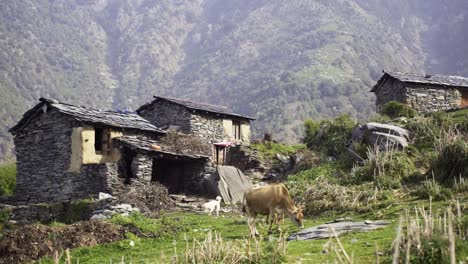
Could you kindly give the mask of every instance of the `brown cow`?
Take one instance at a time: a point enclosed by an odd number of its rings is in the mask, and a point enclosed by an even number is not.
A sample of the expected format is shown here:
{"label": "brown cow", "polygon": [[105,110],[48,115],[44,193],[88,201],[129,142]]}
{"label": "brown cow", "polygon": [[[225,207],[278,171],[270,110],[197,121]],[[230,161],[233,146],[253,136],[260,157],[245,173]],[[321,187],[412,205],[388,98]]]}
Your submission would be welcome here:
{"label": "brown cow", "polygon": [[270,185],[253,188],[245,192],[244,197],[244,211],[248,216],[247,222],[249,226],[251,236],[258,235],[258,232],[255,225],[255,219],[258,214],[264,215],[268,215],[270,220],[270,225],[269,230],[270,232],[275,218],[275,214],[283,214],[289,218],[294,224],[303,229],[303,218],[302,209],[295,206],[293,200],[292,200],[286,187],[282,184],[272,184]]}

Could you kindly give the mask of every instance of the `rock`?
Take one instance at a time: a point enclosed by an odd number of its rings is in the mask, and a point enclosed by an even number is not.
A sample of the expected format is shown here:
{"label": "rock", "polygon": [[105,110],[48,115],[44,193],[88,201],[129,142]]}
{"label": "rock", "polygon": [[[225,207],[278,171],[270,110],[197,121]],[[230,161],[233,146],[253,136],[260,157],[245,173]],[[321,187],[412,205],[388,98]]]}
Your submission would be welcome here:
{"label": "rock", "polygon": [[108,217],[111,217],[114,213],[115,215],[115,212],[110,210],[106,210],[108,209],[104,210],[103,210],[102,214]]}
{"label": "rock", "polygon": [[112,199],[113,197],[113,196],[107,193],[99,192],[98,199],[101,200],[108,199]]}
{"label": "rock", "polygon": [[362,232],[367,231],[373,230],[384,227],[390,223],[388,221],[384,221],[378,220],[368,224],[364,222],[342,222],[325,224],[305,229],[300,231],[296,233],[291,234],[288,238],[288,240],[311,240],[315,239],[328,238],[334,235],[329,231],[332,226],[338,236],[344,233],[352,231]]}
{"label": "rock", "polygon": [[352,135],[351,142],[364,142],[370,145],[377,145],[382,150],[386,150],[392,148],[402,149],[408,145],[408,141],[410,138],[410,132],[407,130],[402,128],[395,125],[383,124],[371,122],[358,127],[353,130]]}
{"label": "rock", "polygon": [[290,162],[291,162],[289,158],[285,156],[278,153],[277,152],[276,156],[278,160],[284,164],[290,164]]}
{"label": "rock", "polygon": [[111,209],[118,210],[119,210],[119,209],[128,211],[132,210],[132,206],[129,204],[117,204],[119,205],[111,206]]}
{"label": "rock", "polygon": [[107,217],[103,214],[97,214],[93,215],[90,219],[91,220],[95,220],[102,221],[107,219]]}
{"label": "rock", "polygon": [[332,221],[326,223],[326,224],[337,223],[346,221],[350,221],[353,219],[349,217],[345,217],[343,218],[339,218],[335,219]]}

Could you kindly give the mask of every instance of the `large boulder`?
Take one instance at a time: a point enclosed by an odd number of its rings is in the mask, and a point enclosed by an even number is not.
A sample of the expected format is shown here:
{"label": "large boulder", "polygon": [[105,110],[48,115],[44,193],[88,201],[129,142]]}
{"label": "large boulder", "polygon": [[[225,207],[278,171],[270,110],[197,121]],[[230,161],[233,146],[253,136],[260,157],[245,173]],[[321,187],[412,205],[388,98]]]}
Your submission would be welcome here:
{"label": "large boulder", "polygon": [[365,143],[369,145],[373,145],[378,146],[381,150],[396,149],[401,150],[409,144],[410,135],[409,131],[405,129],[395,125],[386,124],[382,124],[374,122],[370,122],[355,128],[353,131],[351,141],[354,142]]}

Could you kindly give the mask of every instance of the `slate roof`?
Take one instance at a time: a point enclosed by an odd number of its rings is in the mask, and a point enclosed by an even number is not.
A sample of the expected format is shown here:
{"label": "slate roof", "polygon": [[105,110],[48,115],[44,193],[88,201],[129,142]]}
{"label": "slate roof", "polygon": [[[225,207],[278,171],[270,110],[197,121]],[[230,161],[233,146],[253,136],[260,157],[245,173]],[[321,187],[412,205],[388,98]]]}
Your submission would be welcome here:
{"label": "slate roof", "polygon": [[441,86],[440,88],[451,87],[468,87],[468,78],[464,77],[457,76],[437,75],[433,75],[417,73],[408,73],[396,72],[384,71],[383,70],[384,74],[377,83],[371,90],[372,93],[389,77],[394,78],[401,81],[405,83],[409,83],[430,84],[434,85]]}
{"label": "slate roof", "polygon": [[[208,159],[210,156],[196,154],[178,153],[170,150],[163,146],[159,142],[149,138],[140,137],[132,136],[121,136],[123,137],[114,138],[113,140],[123,145],[131,148],[149,153],[173,156],[189,159]],[[152,145],[156,145],[161,147],[161,149],[157,150],[152,147]]]}
{"label": "slate roof", "polygon": [[182,99],[167,97],[158,96],[154,96],[155,100],[142,106],[135,111],[138,113],[142,111],[148,107],[155,102],[162,100],[174,103],[185,107],[189,109],[223,115],[235,117],[243,119],[254,120],[256,119],[254,118],[236,113],[232,110],[224,106],[201,103],[191,101]]}
{"label": "slate roof", "polygon": [[76,120],[86,123],[97,124],[111,127],[135,129],[145,131],[161,133],[167,133],[148,122],[149,121],[141,117],[135,113],[126,113],[107,110],[99,110],[63,103],[52,99],[40,98],[40,103],[25,113],[17,125],[10,129],[10,132],[15,133],[19,131],[38,113],[44,110],[44,106],[45,106],[55,109],[59,112],[70,116]]}

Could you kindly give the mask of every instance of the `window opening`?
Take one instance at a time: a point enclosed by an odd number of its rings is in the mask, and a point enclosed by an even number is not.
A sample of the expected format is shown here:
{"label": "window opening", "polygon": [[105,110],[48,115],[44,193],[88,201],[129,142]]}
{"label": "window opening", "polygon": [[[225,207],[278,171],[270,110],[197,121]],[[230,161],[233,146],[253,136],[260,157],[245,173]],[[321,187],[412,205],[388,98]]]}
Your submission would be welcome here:
{"label": "window opening", "polygon": [[241,126],[240,121],[234,120],[232,121],[233,125],[233,133],[234,139],[239,140],[241,139]]}
{"label": "window opening", "polygon": [[94,147],[96,152],[101,152],[103,149],[103,137],[104,129],[102,128],[95,128],[95,142]]}

